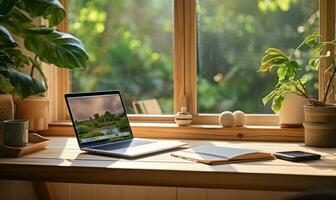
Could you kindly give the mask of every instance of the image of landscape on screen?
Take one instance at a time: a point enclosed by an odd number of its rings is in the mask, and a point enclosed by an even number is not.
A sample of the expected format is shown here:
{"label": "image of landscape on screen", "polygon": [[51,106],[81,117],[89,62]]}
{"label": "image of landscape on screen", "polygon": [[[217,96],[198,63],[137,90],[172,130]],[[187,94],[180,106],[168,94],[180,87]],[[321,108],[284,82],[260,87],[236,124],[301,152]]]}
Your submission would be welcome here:
{"label": "image of landscape on screen", "polygon": [[72,112],[75,127],[79,138],[81,143],[91,142],[108,139],[111,140],[117,140],[121,138],[127,137],[131,135],[131,132],[126,114],[123,109],[120,97],[114,94],[112,95],[106,95],[90,97],[70,98],[69,102]]}

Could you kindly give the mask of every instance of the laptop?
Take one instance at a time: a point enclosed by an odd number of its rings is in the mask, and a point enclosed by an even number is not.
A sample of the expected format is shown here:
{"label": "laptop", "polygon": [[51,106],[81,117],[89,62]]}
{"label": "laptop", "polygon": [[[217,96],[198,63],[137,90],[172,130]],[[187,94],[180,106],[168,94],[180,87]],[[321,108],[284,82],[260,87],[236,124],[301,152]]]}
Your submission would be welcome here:
{"label": "laptop", "polygon": [[100,91],[102,92],[78,93],[65,94],[65,98],[80,149],[90,153],[131,158],[132,157],[140,156],[153,153],[176,148],[185,145],[185,143],[174,141],[160,141],[140,139],[134,138],[120,93],[119,91]]}

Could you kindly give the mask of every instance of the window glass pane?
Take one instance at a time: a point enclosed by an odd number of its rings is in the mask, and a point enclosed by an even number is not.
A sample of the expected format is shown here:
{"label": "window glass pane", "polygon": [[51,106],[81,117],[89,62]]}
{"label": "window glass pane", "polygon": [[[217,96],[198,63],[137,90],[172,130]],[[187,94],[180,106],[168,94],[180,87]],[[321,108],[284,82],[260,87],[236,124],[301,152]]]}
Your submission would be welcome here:
{"label": "window glass pane", "polygon": [[[137,102],[137,106],[139,112],[151,114],[168,113],[173,113],[173,79],[172,44],[172,0],[70,0],[70,13],[69,17],[70,21],[69,25],[71,33],[81,38],[90,56],[90,61],[85,71],[71,71],[72,81],[71,87],[73,92],[85,91],[108,90],[120,90],[128,113],[135,113],[132,102]],[[149,100],[151,101],[138,102],[142,100]]]}
{"label": "window glass pane", "polygon": [[[197,85],[198,99],[198,112],[203,113],[218,113],[227,110],[242,110],[247,113],[272,113],[270,105],[264,106],[261,101],[264,96],[270,92],[277,82],[276,72],[268,73],[257,73],[264,51],[269,47],[275,47],[287,52],[292,48],[297,47],[307,34],[318,31],[318,0],[288,0],[284,1],[272,0],[198,0],[198,5],[197,9],[198,17],[198,34],[197,45],[198,81]],[[311,79],[316,79],[316,76],[310,76]],[[309,88],[317,87],[311,84]],[[303,52],[297,52],[300,56]]]}

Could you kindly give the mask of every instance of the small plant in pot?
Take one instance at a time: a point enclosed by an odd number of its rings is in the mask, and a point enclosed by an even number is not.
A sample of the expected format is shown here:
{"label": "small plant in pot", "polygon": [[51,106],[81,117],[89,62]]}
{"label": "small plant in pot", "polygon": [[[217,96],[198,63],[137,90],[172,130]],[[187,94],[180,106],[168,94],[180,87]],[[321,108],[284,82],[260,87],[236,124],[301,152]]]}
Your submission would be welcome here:
{"label": "small plant in pot", "polygon": [[[88,60],[88,56],[80,40],[70,34],[58,31],[54,27],[60,23],[65,18],[66,13],[61,3],[57,0],[2,0],[0,3],[0,93],[5,94],[9,94],[20,99],[24,99],[33,96],[40,96],[46,92],[48,87],[46,77],[43,72],[41,65],[42,63],[53,64],[57,67],[72,69],[78,68],[85,69]],[[48,26],[36,24],[39,19],[43,19],[48,22]]]}
{"label": "small plant in pot", "polygon": [[[306,145],[324,147],[329,147],[336,146],[336,104],[327,104],[327,99],[331,96],[335,94],[334,87],[334,82],[336,70],[335,61],[335,56],[329,51],[323,53],[328,45],[329,48],[335,48],[336,44],[335,40],[327,42],[322,42],[319,33],[315,33],[308,35],[298,47],[294,49],[287,55],[277,48],[269,48],[265,51],[265,55],[262,59],[259,72],[268,72],[276,70],[278,81],[274,89],[268,95],[263,98],[264,105],[273,99],[272,108],[276,113],[280,110],[286,94],[294,94],[307,100],[307,104],[304,107],[305,122],[303,123],[305,130],[305,141]],[[318,99],[311,96],[308,90],[307,85],[308,80],[305,75],[312,71],[318,73],[321,64],[320,60],[321,58],[327,61],[322,63],[330,63],[330,66],[324,66],[324,74],[325,80],[320,80],[320,83],[324,84],[323,96]],[[311,58],[307,58],[307,65],[303,65],[295,55],[299,51],[309,51],[313,50],[318,56]]]}

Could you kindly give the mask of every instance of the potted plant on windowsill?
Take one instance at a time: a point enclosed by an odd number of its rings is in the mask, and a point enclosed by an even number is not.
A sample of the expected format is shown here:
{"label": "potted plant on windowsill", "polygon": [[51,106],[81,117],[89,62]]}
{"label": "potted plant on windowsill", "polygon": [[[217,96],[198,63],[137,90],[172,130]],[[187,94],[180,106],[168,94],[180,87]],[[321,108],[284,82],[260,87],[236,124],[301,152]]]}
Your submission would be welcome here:
{"label": "potted plant on windowsill", "polygon": [[[69,34],[58,31],[53,28],[61,22],[65,17],[66,13],[61,3],[57,0],[4,0],[0,2],[0,93],[9,94],[20,99],[25,99],[32,96],[40,96],[45,93],[48,87],[46,78],[41,67],[41,63],[53,64],[57,67],[72,69],[76,68],[83,69],[85,68],[88,60],[88,56],[80,40]],[[38,25],[36,21],[42,18],[48,22],[48,26]],[[39,110],[34,108],[33,114]],[[28,74],[24,71],[30,68]]]}
{"label": "potted plant on windowsill", "polygon": [[[319,33],[314,33],[307,36],[299,46],[293,50],[288,56],[280,50],[275,48],[270,48],[265,51],[265,55],[262,59],[259,72],[269,72],[275,69],[277,70],[278,82],[273,91],[263,98],[263,103],[265,104],[273,99],[272,110],[278,112],[282,106],[286,94],[294,94],[299,97],[306,99],[307,103],[304,107],[304,115],[305,122],[303,123],[305,130],[305,141],[306,145],[324,147],[336,146],[336,104],[327,104],[327,98],[335,93],[333,85],[334,83],[336,67],[335,64],[335,55],[331,55],[330,50],[323,54],[323,52],[327,45],[334,47],[336,46],[336,41],[325,42],[321,41]],[[307,80],[304,75],[310,71],[314,71],[317,73],[320,66],[320,59],[322,58],[328,60],[331,65],[324,68],[326,69],[323,73],[328,75],[323,82],[325,86],[323,93],[323,97],[319,99],[312,98],[309,93],[306,86]],[[315,58],[310,58],[307,66],[300,65],[294,55],[296,51],[301,50],[312,50],[319,54],[319,56]]]}

